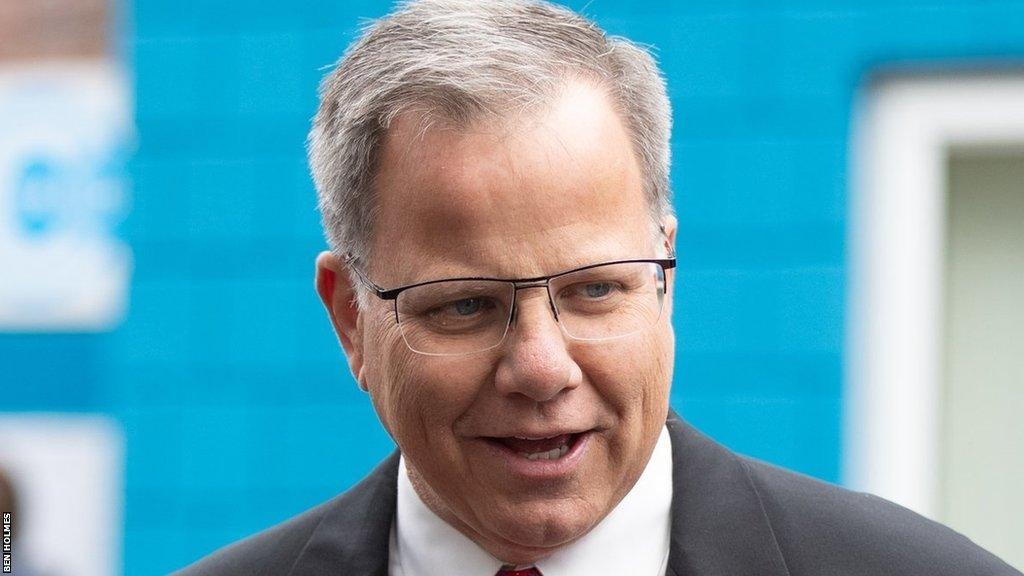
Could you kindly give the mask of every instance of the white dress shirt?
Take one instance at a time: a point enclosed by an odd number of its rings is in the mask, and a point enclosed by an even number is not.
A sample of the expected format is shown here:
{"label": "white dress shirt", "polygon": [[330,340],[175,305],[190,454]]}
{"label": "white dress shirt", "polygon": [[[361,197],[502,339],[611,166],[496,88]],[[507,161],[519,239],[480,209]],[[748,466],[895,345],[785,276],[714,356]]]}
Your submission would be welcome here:
{"label": "white dress shirt", "polygon": [[[663,428],[649,462],[637,482],[615,509],[587,534],[575,542],[536,563],[543,576],[592,576],[596,574],[616,574],[646,576],[662,576],[666,571],[670,542],[670,509],[672,494],[672,463],[671,444],[667,429]],[[494,576],[503,563],[441,519],[424,504],[410,482],[403,457],[399,462],[396,516],[390,533],[389,576]]]}

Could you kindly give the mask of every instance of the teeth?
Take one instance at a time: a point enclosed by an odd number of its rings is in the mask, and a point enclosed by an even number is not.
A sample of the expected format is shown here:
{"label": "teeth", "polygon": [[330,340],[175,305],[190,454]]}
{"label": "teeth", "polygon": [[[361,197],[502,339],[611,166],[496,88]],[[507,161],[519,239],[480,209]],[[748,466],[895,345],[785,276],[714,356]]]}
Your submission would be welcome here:
{"label": "teeth", "polygon": [[553,460],[558,459],[565,455],[569,451],[569,447],[567,444],[560,447],[555,448],[549,451],[537,453],[524,453],[520,452],[519,455],[530,460]]}

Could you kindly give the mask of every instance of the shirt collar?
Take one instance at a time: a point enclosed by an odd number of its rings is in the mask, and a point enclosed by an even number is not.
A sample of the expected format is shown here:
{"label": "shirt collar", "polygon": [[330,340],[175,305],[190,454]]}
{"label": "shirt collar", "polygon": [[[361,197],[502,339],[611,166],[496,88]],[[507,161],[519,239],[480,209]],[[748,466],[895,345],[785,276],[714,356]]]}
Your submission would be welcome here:
{"label": "shirt collar", "polygon": [[[663,428],[650,459],[637,482],[610,514],[581,539],[538,562],[536,566],[546,576],[581,576],[602,573],[617,573],[656,576],[664,573],[669,551],[672,491],[672,446],[667,430]],[[391,530],[391,544],[389,550],[389,571],[392,576],[418,576],[436,574],[440,568],[450,576],[489,576],[496,573],[502,563],[452,527],[431,511],[418,496],[408,478],[404,458],[399,462],[396,517]]]}

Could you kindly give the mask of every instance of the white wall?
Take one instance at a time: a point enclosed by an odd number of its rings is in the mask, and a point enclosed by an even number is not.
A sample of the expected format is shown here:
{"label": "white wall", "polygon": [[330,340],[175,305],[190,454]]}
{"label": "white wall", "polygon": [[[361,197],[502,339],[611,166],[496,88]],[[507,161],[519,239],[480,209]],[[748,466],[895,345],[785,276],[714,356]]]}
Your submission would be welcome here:
{"label": "white wall", "polygon": [[122,509],[124,453],[122,432],[116,424],[102,417],[72,414],[0,414],[0,464],[14,481],[19,498],[19,512],[13,523],[17,536],[12,553],[16,573],[19,566],[31,565],[38,573],[56,576],[108,576],[121,573]]}
{"label": "white wall", "polygon": [[948,150],[956,146],[1013,146],[1024,142],[1024,75],[978,75],[898,77],[881,80],[866,88],[853,127],[849,236],[850,264],[844,429],[844,482],[852,488],[873,492],[933,518],[939,511],[941,425],[943,369],[943,287],[946,237],[945,163]]}

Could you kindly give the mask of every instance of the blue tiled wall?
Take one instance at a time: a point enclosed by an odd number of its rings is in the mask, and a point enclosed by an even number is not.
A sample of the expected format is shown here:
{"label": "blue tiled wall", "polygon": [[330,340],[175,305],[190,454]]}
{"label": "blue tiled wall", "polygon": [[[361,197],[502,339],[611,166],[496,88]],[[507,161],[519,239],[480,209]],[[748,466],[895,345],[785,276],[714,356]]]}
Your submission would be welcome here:
{"label": "blue tiled wall", "polygon": [[[134,71],[139,148],[132,165],[134,208],[124,231],[136,254],[131,307],[124,325],[110,335],[0,337],[0,357],[13,381],[32,383],[3,408],[102,411],[123,421],[127,439],[125,562],[128,574],[161,574],[324,500],[356,481],[392,448],[364,397],[354,385],[312,288],[313,258],[323,246],[303,149],[318,79],[353,37],[362,18],[380,16],[389,6],[380,2],[276,2],[139,0],[130,7],[122,47]],[[1003,1],[821,0],[700,0],[625,2],[572,0],[611,31],[655,46],[667,75],[676,113],[673,184],[679,216],[680,281],[675,322],[679,346],[672,404],[690,420],[733,448],[834,482],[839,479],[844,317],[847,149],[851,105],[865,76],[880,67],[980,67],[1024,57],[1024,3]]]}

